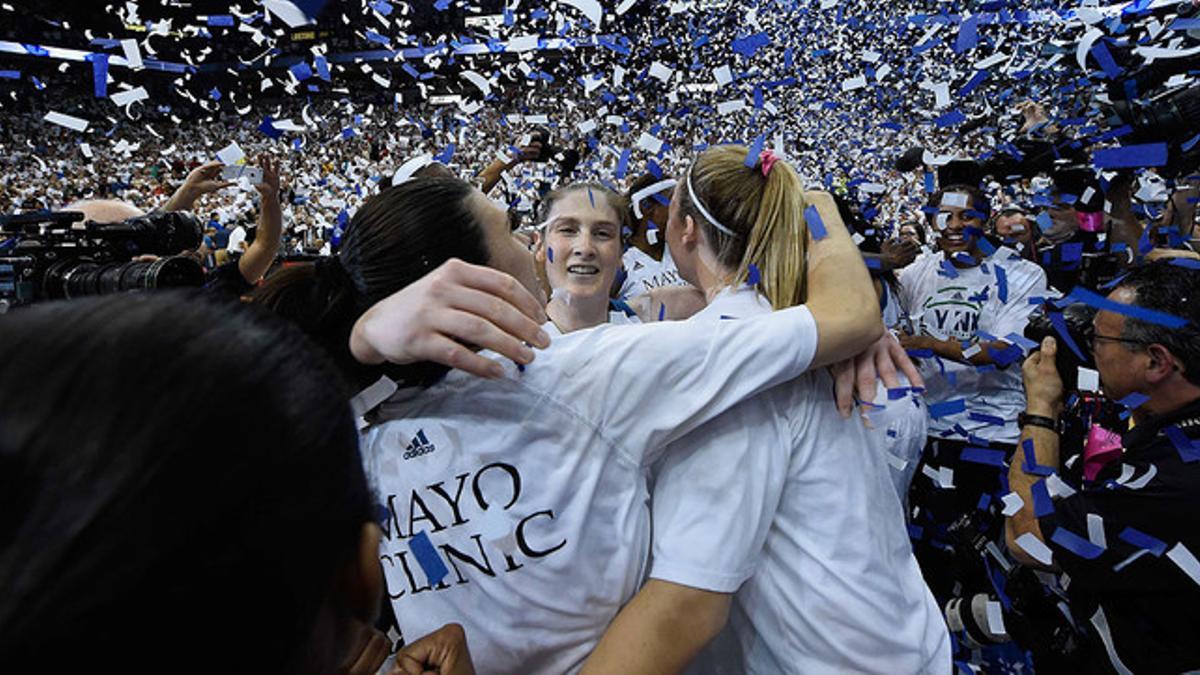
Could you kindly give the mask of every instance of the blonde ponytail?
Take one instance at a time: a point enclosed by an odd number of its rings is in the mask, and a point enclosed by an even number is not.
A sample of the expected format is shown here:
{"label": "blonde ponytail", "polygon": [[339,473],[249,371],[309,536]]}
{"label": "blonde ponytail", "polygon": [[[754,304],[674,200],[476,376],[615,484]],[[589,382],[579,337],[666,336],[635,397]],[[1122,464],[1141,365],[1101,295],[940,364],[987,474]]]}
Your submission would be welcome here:
{"label": "blonde ponytail", "polygon": [[803,303],[806,297],[805,289],[807,232],[803,214],[806,206],[802,184],[793,168],[787,163],[765,154],[768,169],[764,177],[764,156],[759,156],[752,168],[745,165],[748,148],[737,145],[724,145],[705,150],[689,170],[690,186],[683,205],[700,225],[720,264],[734,272],[730,284],[738,286],[758,276],[758,289],[776,310]]}

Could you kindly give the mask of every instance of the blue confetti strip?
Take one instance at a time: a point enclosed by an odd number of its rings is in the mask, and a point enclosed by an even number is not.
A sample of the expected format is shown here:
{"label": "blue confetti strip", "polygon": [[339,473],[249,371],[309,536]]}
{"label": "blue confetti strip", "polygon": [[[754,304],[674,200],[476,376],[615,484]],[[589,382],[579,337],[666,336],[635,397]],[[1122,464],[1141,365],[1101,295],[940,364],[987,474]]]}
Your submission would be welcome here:
{"label": "blue confetti strip", "polygon": [[1008,284],[1006,271],[1003,267],[997,264],[995,267],[995,274],[997,286],[998,299],[1003,303],[1007,303],[1008,293]]}
{"label": "blue confetti strip", "polygon": [[999,467],[1005,467],[1005,451],[979,447],[965,446],[960,455],[960,460],[963,461]]}
{"label": "blue confetti strip", "polygon": [[751,263],[748,267],[747,278],[747,284],[750,286],[757,286],[761,281],[761,274],[759,269],[756,264]]}
{"label": "blue confetti strip", "polygon": [[93,54],[88,57],[92,60],[93,73],[94,93],[96,98],[103,98],[107,96],[107,83],[109,64],[109,55],[105,54]]}
{"label": "blue confetti strip", "polygon": [[1100,169],[1113,169],[1163,166],[1167,163],[1168,155],[1168,144],[1164,142],[1123,146],[1122,147],[1096,150],[1093,155],[1093,167]]}
{"label": "blue confetti strip", "polygon": [[1200,444],[1193,440],[1188,438],[1178,426],[1172,425],[1163,429],[1163,432],[1173,444],[1180,456],[1183,462],[1189,463],[1200,460]]}
{"label": "blue confetti strip", "polygon": [[1166,543],[1154,537],[1132,527],[1127,527],[1117,536],[1123,541],[1131,545],[1149,552],[1154,556],[1159,557],[1166,551],[1167,547]]}
{"label": "blue confetti strip", "polygon": [[1047,315],[1059,337],[1068,348],[1077,356],[1080,361],[1086,362],[1087,360],[1082,351],[1070,334],[1062,312],[1048,312]]}
{"label": "blue confetti strip", "polygon": [[809,205],[804,212],[805,220],[809,229],[811,237],[815,240],[819,240],[825,238],[828,234],[819,212],[815,206]]}
{"label": "blue confetti strip", "polygon": [[209,15],[207,21],[207,25],[211,27],[217,26],[222,27],[230,27],[234,26],[234,19],[232,15]]}
{"label": "blue confetti strip", "polygon": [[934,419],[964,412],[966,408],[966,403],[965,399],[956,399],[928,405],[929,416]]}
{"label": "blue confetti strip", "polygon": [[1088,540],[1078,536],[1062,527],[1057,527],[1051,537],[1051,542],[1080,557],[1089,560],[1093,560],[1103,553],[1104,549]]}
{"label": "blue confetti strip", "polygon": [[408,542],[408,546],[423,570],[430,586],[435,586],[441,582],[449,572],[447,567],[435,549],[425,531],[420,531],[412,536]]}
{"label": "blue confetti strip", "polygon": [[1031,485],[1031,493],[1033,500],[1034,512],[1035,516],[1039,518],[1054,514],[1054,508],[1045,479],[1040,479]]}
{"label": "blue confetti strip", "polygon": [[1128,408],[1133,409],[1138,408],[1150,399],[1150,397],[1139,392],[1134,392],[1116,402]]}
{"label": "blue confetti strip", "polygon": [[1002,426],[1006,423],[1005,419],[1000,417],[972,411],[968,413],[968,420],[980,422],[993,426]]}
{"label": "blue confetti strip", "polygon": [[744,160],[744,165],[748,168],[752,168],[757,164],[765,142],[765,134],[760,134],[753,142],[750,147]]}
{"label": "blue confetti strip", "polygon": [[1032,439],[1024,439],[1021,443],[1023,457],[1022,470],[1028,474],[1042,476],[1048,476],[1057,472],[1052,468],[1047,466],[1037,464],[1035,451]]}
{"label": "blue confetti strip", "polygon": [[1109,311],[1166,327],[1176,329],[1189,325],[1187,320],[1170,314],[1115,301],[1108,299],[1082,287],[1075,287],[1067,296],[1100,310]]}

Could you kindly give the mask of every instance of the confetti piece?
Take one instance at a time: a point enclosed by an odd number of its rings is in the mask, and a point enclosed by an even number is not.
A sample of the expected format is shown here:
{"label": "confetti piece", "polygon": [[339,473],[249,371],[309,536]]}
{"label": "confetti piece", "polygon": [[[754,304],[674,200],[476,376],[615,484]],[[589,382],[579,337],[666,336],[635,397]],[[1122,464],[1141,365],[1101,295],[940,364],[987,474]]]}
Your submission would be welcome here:
{"label": "confetti piece", "polygon": [[1052,542],[1078,556],[1088,560],[1095,559],[1103,553],[1103,548],[1071,532],[1060,526],[1056,528],[1051,538]]}
{"label": "confetti piece", "polygon": [[139,46],[137,41],[133,39],[120,40],[120,45],[123,51],[126,62],[129,68],[136,70],[144,68],[144,64]]}
{"label": "confetti piece", "polygon": [[1168,144],[1164,142],[1133,145],[1129,145],[1116,148],[1098,149],[1093,154],[1093,166],[1099,169],[1113,169],[1163,166],[1167,163],[1168,155]]}
{"label": "confetti piece", "polygon": [[421,531],[411,536],[407,545],[424,572],[430,586],[435,586],[441,582],[449,572],[449,570],[434,547],[425,531]]}
{"label": "confetti piece", "polygon": [[936,419],[964,412],[966,408],[966,403],[965,399],[955,399],[938,403],[932,403],[927,406],[930,418]]}
{"label": "confetti piece", "polygon": [[819,240],[825,238],[828,234],[818,209],[814,205],[810,205],[805,208],[804,215],[806,223],[809,229],[809,233],[813,240]]}
{"label": "confetti piece", "polygon": [[1005,467],[1005,451],[979,447],[968,446],[963,448],[959,458],[963,461],[999,467]]}
{"label": "confetti piece", "polygon": [[1003,507],[1001,514],[1006,517],[1010,517],[1016,514],[1024,506],[1024,502],[1020,496],[1015,492],[1011,492],[1003,496],[1001,500]]}
{"label": "confetti piece", "polygon": [[1150,397],[1139,392],[1134,392],[1116,402],[1128,408],[1133,409],[1138,408],[1150,399]]}
{"label": "confetti piece", "polygon": [[580,11],[590,22],[593,28],[598,29],[601,27],[602,17],[602,9],[598,0],[558,0],[563,4],[574,7]]}
{"label": "confetti piece", "polygon": [[1160,540],[1132,527],[1126,527],[1117,537],[1133,546],[1147,551],[1156,557],[1161,557],[1167,548],[1166,543]]}
{"label": "confetti piece", "polygon": [[1024,551],[1031,557],[1040,563],[1047,566],[1052,565],[1052,551],[1039,539],[1033,534],[1027,532],[1017,537],[1014,543]]}
{"label": "confetti piece", "polygon": [[1082,287],[1075,287],[1067,296],[1100,310],[1109,311],[1166,327],[1175,329],[1184,327],[1188,324],[1187,320],[1162,312],[1115,301],[1108,299]]}
{"label": "confetti piece", "polygon": [[149,95],[145,88],[140,86],[126,91],[115,93],[111,96],[111,100],[117,105],[123,107],[139,101],[148,99]]}
{"label": "confetti piece", "polygon": [[44,116],[44,120],[73,130],[82,132],[88,127],[89,122],[83,119],[57,112],[51,111]]}
{"label": "confetti piece", "polygon": [[759,269],[756,264],[751,263],[748,267],[747,278],[747,284],[750,286],[757,286],[761,281],[761,274]]}
{"label": "confetti piece", "polygon": [[1196,583],[1200,585],[1200,562],[1184,544],[1180,542],[1167,551],[1167,557],[1174,563],[1190,578]]}

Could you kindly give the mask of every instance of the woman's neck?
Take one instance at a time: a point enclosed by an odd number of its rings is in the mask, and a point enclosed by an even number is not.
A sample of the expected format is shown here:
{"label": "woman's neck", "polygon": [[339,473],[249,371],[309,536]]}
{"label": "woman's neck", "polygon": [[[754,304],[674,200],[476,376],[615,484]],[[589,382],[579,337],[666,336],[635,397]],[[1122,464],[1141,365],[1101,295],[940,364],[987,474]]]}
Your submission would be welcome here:
{"label": "woman's neck", "polygon": [[547,314],[553,322],[564,334],[597,326],[607,322],[609,301],[607,297],[585,297],[575,296],[565,293],[560,293],[555,295],[547,305]]}

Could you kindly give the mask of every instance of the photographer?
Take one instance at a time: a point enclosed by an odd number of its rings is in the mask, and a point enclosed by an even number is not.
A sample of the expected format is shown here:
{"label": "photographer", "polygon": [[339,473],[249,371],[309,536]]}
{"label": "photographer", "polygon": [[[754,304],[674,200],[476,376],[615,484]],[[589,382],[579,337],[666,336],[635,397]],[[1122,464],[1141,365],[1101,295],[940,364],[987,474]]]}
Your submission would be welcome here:
{"label": "photographer", "polygon": [[[1200,373],[1200,272],[1190,265],[1163,260],[1135,269],[1111,292],[1093,321],[1092,348],[1104,393],[1111,399],[1130,403],[1135,427],[1122,435],[1123,453],[1092,478],[1067,485],[1051,472],[1060,470],[1059,416],[1064,407],[1064,386],[1054,364],[1058,345],[1052,337],[1044,339],[1041,352],[1029,356],[1023,368],[1027,405],[1022,421],[1022,446],[1031,449],[1013,460],[1007,477],[1022,506],[1006,520],[1006,545],[1021,564],[1065,571],[1075,620],[1089,626],[1086,672],[1178,672],[1200,668],[1200,626],[1192,616],[1200,601],[1200,567],[1193,553],[1200,550],[1200,530],[1191,518],[1200,505]],[[1086,453],[1069,466],[1068,479],[1089,461]]]}

